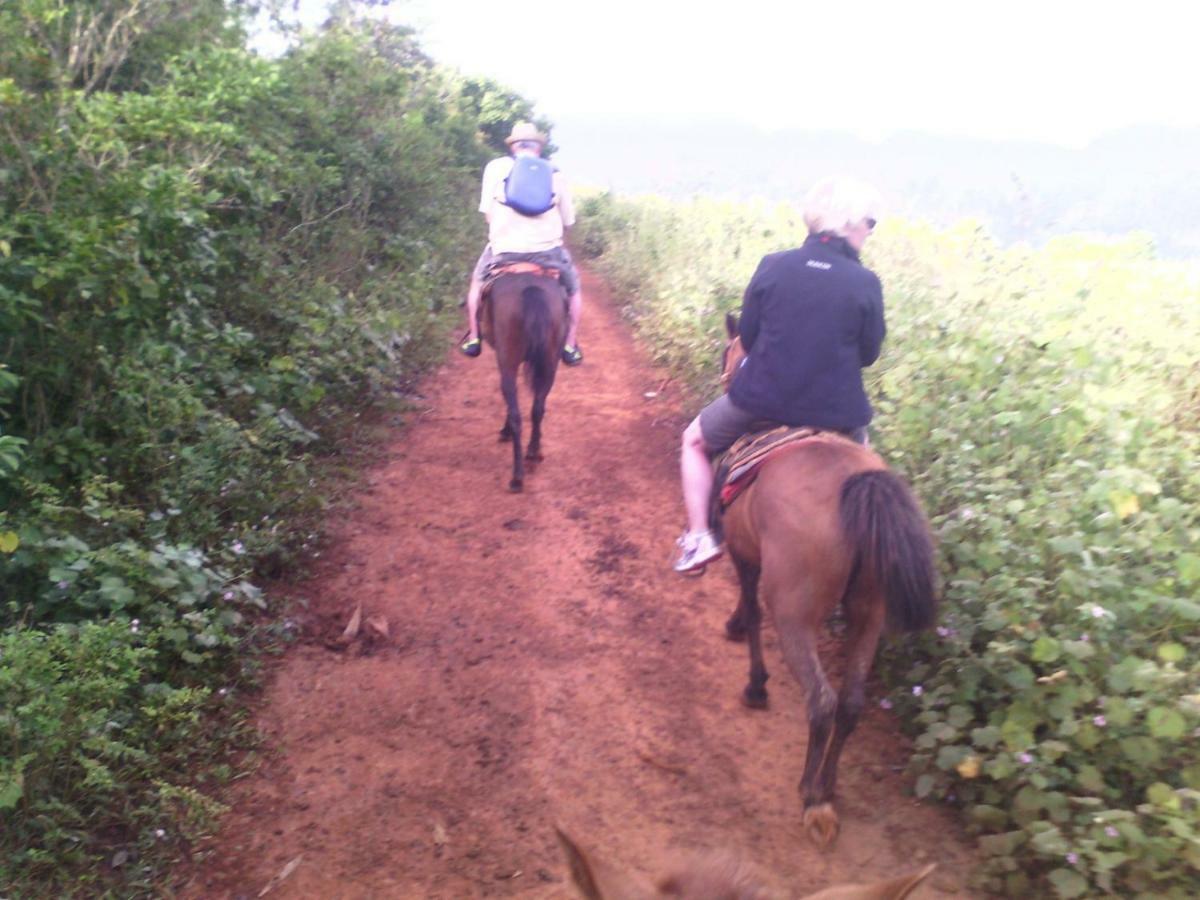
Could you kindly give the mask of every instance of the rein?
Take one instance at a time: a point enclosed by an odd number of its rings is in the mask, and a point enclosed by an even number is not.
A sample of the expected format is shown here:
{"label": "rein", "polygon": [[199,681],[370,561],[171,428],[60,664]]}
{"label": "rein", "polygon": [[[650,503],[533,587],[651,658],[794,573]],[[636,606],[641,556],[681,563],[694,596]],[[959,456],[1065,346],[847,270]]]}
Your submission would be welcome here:
{"label": "rein", "polygon": [[725,346],[722,358],[722,372],[719,380],[724,392],[728,392],[730,384],[741,362],[747,356],[742,348],[740,337],[734,336]]}

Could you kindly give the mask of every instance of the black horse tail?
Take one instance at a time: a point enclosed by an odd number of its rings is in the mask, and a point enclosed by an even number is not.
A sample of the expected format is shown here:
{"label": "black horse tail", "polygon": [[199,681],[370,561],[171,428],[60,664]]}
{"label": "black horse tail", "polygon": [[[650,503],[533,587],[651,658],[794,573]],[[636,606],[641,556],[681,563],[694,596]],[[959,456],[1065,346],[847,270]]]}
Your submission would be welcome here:
{"label": "black horse tail", "polygon": [[524,327],[526,373],[531,389],[537,394],[552,383],[555,372],[554,364],[558,348],[553,346],[553,331],[548,294],[540,287],[531,284],[522,290],[521,298]]}
{"label": "black horse tail", "polygon": [[937,610],[937,578],[932,537],[926,518],[907,484],[894,473],[884,470],[873,470],[854,474],[841,486],[840,511],[842,530],[856,553],[850,581],[870,575],[885,595],[888,625],[892,630],[915,631],[932,626]]}

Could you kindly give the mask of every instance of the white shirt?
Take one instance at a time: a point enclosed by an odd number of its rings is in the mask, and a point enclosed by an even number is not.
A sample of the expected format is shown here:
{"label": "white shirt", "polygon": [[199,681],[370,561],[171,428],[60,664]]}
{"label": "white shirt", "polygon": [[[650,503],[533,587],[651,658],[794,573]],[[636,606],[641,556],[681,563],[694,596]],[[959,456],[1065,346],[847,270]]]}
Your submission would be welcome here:
{"label": "white shirt", "polygon": [[528,253],[552,249],[562,245],[564,228],[575,224],[575,215],[571,198],[565,179],[556,171],[553,176],[554,207],[538,216],[525,216],[504,204],[504,181],[512,170],[514,157],[500,157],[489,162],[483,172],[479,211],[489,218],[489,242],[493,253]]}

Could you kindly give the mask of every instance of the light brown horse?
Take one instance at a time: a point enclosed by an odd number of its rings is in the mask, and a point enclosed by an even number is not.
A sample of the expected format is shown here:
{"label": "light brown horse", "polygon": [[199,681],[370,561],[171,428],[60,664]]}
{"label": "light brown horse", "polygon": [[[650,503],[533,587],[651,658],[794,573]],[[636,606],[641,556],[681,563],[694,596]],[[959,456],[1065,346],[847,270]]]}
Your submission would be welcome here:
{"label": "light brown horse", "polygon": [[[760,598],[771,611],[785,662],[806,692],[809,727],[807,754],[800,785],[805,829],[817,844],[828,847],[837,836],[839,822],[833,803],[838,762],[845,742],[856,725],[865,701],[865,684],[885,625],[897,631],[914,631],[932,626],[936,612],[937,581],[933,543],[927,520],[907,485],[871,449],[831,432],[805,440],[767,459],[753,483],[725,510],[721,523],[741,587],[740,602],[726,625],[727,638],[749,641],[750,675],[742,699],[751,709],[767,707],[767,672],[762,655]],[[817,640],[821,627],[840,602],[847,622],[845,641],[846,667],[841,689],[835,693],[818,657]],[[724,355],[722,382],[728,384],[745,354],[738,339],[736,318],[726,319],[730,340]]]}
{"label": "light brown horse", "polygon": [[[732,855],[722,853],[699,855],[681,861],[663,875],[650,879],[604,861],[580,845],[561,829],[555,829],[567,860],[572,882],[585,900],[652,900],[669,897],[679,900],[781,900],[795,895],[769,885],[769,879],[752,866]],[[804,900],[903,900],[937,867],[934,863],[908,874],[867,884],[842,884],[804,896]]]}
{"label": "light brown horse", "polygon": [[[509,489],[517,493],[523,489],[526,462],[542,461],[541,431],[547,397],[554,383],[566,329],[565,307],[562,290],[557,279],[529,272],[515,274],[502,274],[492,283],[481,309],[481,335],[494,349],[499,370],[501,391],[506,404],[506,416],[499,435],[501,441],[511,441],[513,446],[513,463]],[[527,451],[522,455],[522,423],[518,400],[517,374],[522,362],[533,397],[531,412],[532,430]]]}

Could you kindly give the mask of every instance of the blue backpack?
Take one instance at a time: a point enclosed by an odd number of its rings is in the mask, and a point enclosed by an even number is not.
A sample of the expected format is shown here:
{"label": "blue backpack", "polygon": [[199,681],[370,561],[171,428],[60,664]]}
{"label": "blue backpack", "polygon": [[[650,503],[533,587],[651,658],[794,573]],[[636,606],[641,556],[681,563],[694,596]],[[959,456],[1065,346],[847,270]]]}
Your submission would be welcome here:
{"label": "blue backpack", "polygon": [[512,170],[505,180],[505,204],[524,216],[538,216],[553,208],[555,201],[553,189],[553,176],[555,169],[547,160],[531,156],[520,156],[515,158]]}

